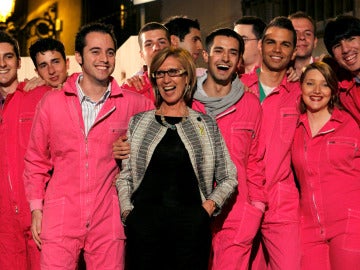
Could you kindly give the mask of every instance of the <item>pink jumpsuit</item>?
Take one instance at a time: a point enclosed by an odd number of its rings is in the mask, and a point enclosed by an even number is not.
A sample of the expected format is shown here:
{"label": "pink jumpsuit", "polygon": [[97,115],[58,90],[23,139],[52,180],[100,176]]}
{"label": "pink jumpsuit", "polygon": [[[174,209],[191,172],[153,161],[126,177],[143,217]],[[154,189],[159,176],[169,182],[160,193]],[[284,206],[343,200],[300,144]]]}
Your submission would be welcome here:
{"label": "pink jumpsuit", "polygon": [[[263,187],[265,179],[262,156],[258,151],[258,143],[262,113],[260,104],[256,96],[246,91],[239,101],[222,113],[216,116],[216,120],[222,134],[229,150],[232,161],[235,163],[238,173],[238,193],[224,206],[220,215],[216,217],[213,232],[213,244],[214,257],[211,263],[213,270],[235,270],[248,269],[251,249],[252,245],[252,241],[259,227],[263,213],[249,203],[250,200],[266,202]],[[193,103],[193,108],[201,112],[205,113],[205,109],[203,104],[196,100]]]}
{"label": "pink jumpsuit", "polygon": [[[285,75],[282,81],[262,102],[263,116],[259,142],[260,148],[265,148],[265,171],[266,181],[265,188],[268,198],[268,208],[264,215],[264,219],[261,226],[261,235],[266,249],[269,255],[269,264],[271,269],[296,270],[300,267],[299,211],[299,194],[295,184],[294,178],[291,167],[291,146],[295,130],[299,115],[298,109],[298,105],[300,93],[300,87],[299,83],[288,82]],[[258,79],[256,72],[242,75],[241,81],[259,96]]]}
{"label": "pink jumpsuit", "polygon": [[145,81],[145,84],[141,90],[138,90],[134,87],[128,85],[124,83],[121,87],[124,89],[130,90],[131,91],[136,92],[146,97],[152,101],[154,104],[155,102],[155,94],[152,87],[150,80],[148,76],[148,72],[144,72],[143,75],[142,75]]}
{"label": "pink jumpsuit", "polygon": [[[42,269],[75,269],[80,250],[84,248],[84,255],[87,269],[124,269],[124,245],[125,235],[120,219],[120,213],[118,199],[114,181],[119,169],[112,155],[112,144],[127,130],[129,118],[136,113],[153,108],[152,102],[138,94],[119,88],[115,80],[111,79],[111,94],[105,102],[87,135],[85,134],[81,107],[75,83],[80,74],[74,74],[66,80],[63,91],[53,91],[44,96],[39,104],[35,117],[28,148],[25,159],[25,170],[24,177],[26,193],[29,200],[31,209],[42,209],[43,213],[41,237],[42,242],[41,263]],[[48,172],[53,169],[51,176]]]}
{"label": "pink jumpsuit", "polygon": [[25,195],[25,191],[22,177],[24,168],[24,157],[29,138],[36,106],[41,98],[50,88],[43,86],[28,92],[23,92],[24,83],[20,83],[14,93],[7,96],[3,107],[0,111],[1,115],[0,126],[0,213],[0,269],[15,270],[31,270],[40,269],[40,253],[34,242],[30,231],[31,221],[31,215],[29,205]]}
{"label": "pink jumpsuit", "polygon": [[356,82],[354,77],[353,79],[349,81],[345,80],[339,83],[340,89],[339,95],[342,105],[349,111],[352,116],[357,122],[360,127],[360,86],[359,82]]}
{"label": "pink jumpsuit", "polygon": [[360,136],[360,130],[354,120],[346,112],[334,109],[331,118],[319,132],[312,138],[307,115],[302,114],[296,131],[292,148],[292,157],[294,168],[300,184],[301,196],[300,202],[301,216],[301,270],[330,270],[360,269]]}

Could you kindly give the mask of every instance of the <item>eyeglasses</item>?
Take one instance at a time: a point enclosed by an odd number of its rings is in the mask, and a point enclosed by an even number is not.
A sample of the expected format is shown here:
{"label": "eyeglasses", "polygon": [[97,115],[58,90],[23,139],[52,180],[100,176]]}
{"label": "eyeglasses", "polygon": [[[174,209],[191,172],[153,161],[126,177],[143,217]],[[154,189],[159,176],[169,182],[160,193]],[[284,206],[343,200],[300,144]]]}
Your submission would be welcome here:
{"label": "eyeglasses", "polygon": [[245,43],[249,41],[256,40],[258,40],[258,38],[250,38],[242,37],[244,42]]}
{"label": "eyeglasses", "polygon": [[187,71],[183,69],[171,69],[167,70],[159,70],[152,73],[151,76],[156,79],[163,78],[165,77],[165,74],[167,74],[171,77],[178,77],[182,76],[182,75],[187,73]]}

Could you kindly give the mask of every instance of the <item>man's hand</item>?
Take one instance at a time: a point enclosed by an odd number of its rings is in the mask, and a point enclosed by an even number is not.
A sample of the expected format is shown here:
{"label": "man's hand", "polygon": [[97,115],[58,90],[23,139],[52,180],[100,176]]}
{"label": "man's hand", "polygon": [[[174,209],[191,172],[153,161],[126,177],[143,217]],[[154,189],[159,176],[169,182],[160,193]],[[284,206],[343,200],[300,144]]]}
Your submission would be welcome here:
{"label": "man's hand", "polygon": [[136,75],[135,75],[132,77],[127,79],[126,82],[129,86],[134,87],[139,91],[143,88],[145,84],[145,80],[144,76]]}
{"label": "man's hand", "polygon": [[118,159],[123,160],[128,158],[130,153],[130,145],[128,141],[126,140],[128,139],[126,135],[123,135],[119,137],[119,138],[113,145],[113,155],[115,159]]}
{"label": "man's hand", "polygon": [[290,82],[294,82],[299,81],[300,77],[301,76],[297,74],[296,69],[292,68],[294,67],[289,67],[286,73],[287,75],[287,81]]}
{"label": "man's hand", "polygon": [[26,83],[24,87],[24,91],[28,92],[39,86],[42,86],[46,84],[46,83],[42,78],[38,77],[32,77],[34,78],[24,80]]}
{"label": "man's hand", "polygon": [[42,211],[37,209],[32,211],[32,219],[31,230],[33,238],[36,244],[41,251],[41,245],[42,243],[40,237],[42,227]]}

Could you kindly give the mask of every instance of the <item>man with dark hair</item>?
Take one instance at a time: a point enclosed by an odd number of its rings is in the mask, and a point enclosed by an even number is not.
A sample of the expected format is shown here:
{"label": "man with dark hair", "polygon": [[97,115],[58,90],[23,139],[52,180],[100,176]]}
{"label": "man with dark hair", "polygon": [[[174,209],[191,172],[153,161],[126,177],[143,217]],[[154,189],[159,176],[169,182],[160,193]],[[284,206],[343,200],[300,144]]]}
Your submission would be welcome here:
{"label": "man with dark hair", "polygon": [[342,69],[346,70],[345,74],[348,72],[350,76],[339,76],[340,86],[340,91],[339,95],[342,105],[347,109],[360,126],[360,48],[360,19],[352,16],[342,15],[328,22],[325,28],[324,37],[324,42],[328,52],[335,59]]}
{"label": "man with dark hair", "polygon": [[119,169],[112,155],[112,145],[117,138],[126,131],[130,117],[139,112],[153,108],[152,102],[137,94],[120,88],[111,76],[115,67],[116,40],[111,26],[99,23],[82,26],[76,36],[75,47],[75,57],[82,69],[82,73],[76,73],[68,78],[61,91],[50,91],[40,102],[36,112],[29,143],[25,158],[24,184],[32,213],[32,224],[31,229],[35,242],[41,250],[41,269],[75,269],[80,251],[84,249],[84,257],[88,269],[124,269],[124,245],[125,237],[120,218],[120,213],[116,189],[113,182]]}
{"label": "man with dark hair", "polygon": [[[297,104],[300,93],[300,86],[298,82],[287,82],[286,71],[291,61],[295,58],[297,37],[295,30],[290,20],[285,17],[276,17],[266,27],[261,41],[262,59],[261,69],[248,74],[243,74],[241,79],[259,98],[262,104],[263,116],[259,143],[261,148],[265,153],[265,174],[266,178],[265,191],[267,195],[268,203],[261,228],[261,236],[268,252],[270,269],[289,269],[296,270],[300,268],[299,214],[299,194],[296,187],[291,167],[290,149],[299,115]],[[258,269],[254,264],[252,269]]]}
{"label": "man with dark hair", "polygon": [[124,88],[141,94],[148,98],[153,102],[155,102],[155,98],[154,94],[149,78],[148,68],[150,65],[152,58],[162,49],[170,46],[170,36],[167,28],[163,24],[155,22],[149,22],[143,26],[140,30],[138,34],[138,39],[140,50],[140,54],[145,64],[140,72],[136,75],[128,79],[122,86]]}
{"label": "man with dark hair", "polygon": [[245,52],[244,52],[242,65],[239,68],[244,70],[239,73],[248,73],[252,71],[256,68],[260,66],[262,60],[260,50],[257,43],[261,40],[266,24],[263,20],[257,17],[253,16],[245,16],[237,20],[234,24],[234,31],[238,33],[243,39],[245,44]]}
{"label": "man with dark hair", "polygon": [[300,76],[304,67],[309,64],[315,61],[315,59],[312,55],[315,48],[317,44],[316,29],[316,24],[314,20],[309,16],[301,11],[292,14],[288,16],[292,23],[296,31],[297,35],[296,57],[294,63],[294,67],[299,77]]}
{"label": "man with dark hair", "polygon": [[190,52],[191,55],[195,61],[201,56],[203,48],[201,40],[200,24],[195,18],[195,20],[188,18],[184,16],[174,16],[169,18],[164,22],[164,26],[168,29],[170,35],[171,45],[175,47],[180,47],[185,49]]}
{"label": "man with dark hair", "polygon": [[265,197],[263,193],[263,187],[265,179],[262,155],[258,151],[258,143],[262,113],[260,103],[254,94],[245,91],[245,87],[236,74],[237,66],[244,52],[244,43],[241,37],[231,29],[222,28],[214,31],[206,37],[206,51],[203,58],[207,64],[208,72],[198,78],[196,90],[194,96],[193,109],[209,114],[215,118],[229,150],[231,157],[237,168],[238,174],[238,191],[228,204],[224,206],[220,215],[214,221],[213,251],[214,255],[211,264],[213,270],[248,269],[253,237],[256,235],[265,207]]}
{"label": "man with dark hair", "polygon": [[53,88],[61,88],[63,84],[66,80],[68,76],[67,71],[69,68],[69,60],[70,59],[66,58],[64,45],[59,41],[52,38],[46,38],[38,40],[30,46],[29,50],[30,56],[33,62],[37,73],[47,84]]}
{"label": "man with dark hair", "polygon": [[24,169],[24,157],[27,145],[37,103],[50,88],[43,86],[37,87],[29,92],[23,91],[27,83],[23,82],[19,83],[17,72],[21,65],[19,50],[17,41],[5,32],[0,31],[0,135],[0,217],[1,221],[0,226],[0,269],[32,270],[36,270],[40,269],[40,253],[35,243],[32,238],[30,229],[31,223],[31,217],[29,205],[27,201],[22,177]]}

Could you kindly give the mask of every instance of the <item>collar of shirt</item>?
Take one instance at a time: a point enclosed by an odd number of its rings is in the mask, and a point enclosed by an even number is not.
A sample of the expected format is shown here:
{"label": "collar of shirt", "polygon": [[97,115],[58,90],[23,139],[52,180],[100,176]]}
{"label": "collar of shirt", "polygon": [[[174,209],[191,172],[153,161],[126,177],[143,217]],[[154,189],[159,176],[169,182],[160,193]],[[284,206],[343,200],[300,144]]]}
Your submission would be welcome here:
{"label": "collar of shirt", "polygon": [[355,78],[355,82],[358,84],[360,84],[360,78],[356,76]]}
{"label": "collar of shirt", "polygon": [[96,102],[92,101],[90,97],[86,96],[81,87],[79,83],[83,76],[84,75],[79,75],[79,76],[76,82],[76,86],[80,103],[81,104],[86,101],[87,102],[89,102],[95,105],[104,103],[105,101],[109,96],[111,92],[111,83],[110,81],[107,89],[100,100]]}

